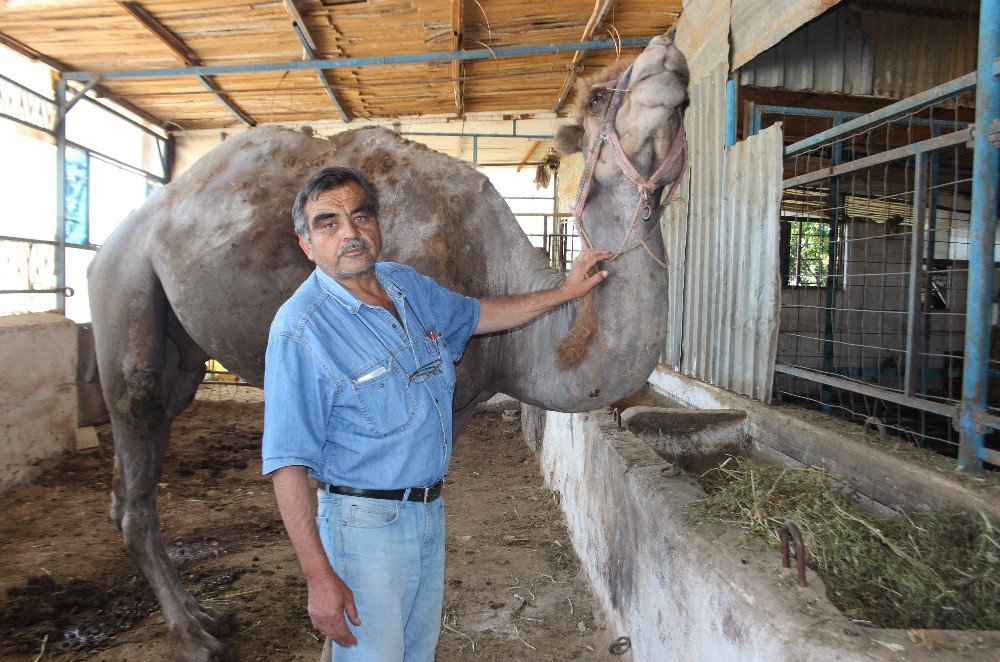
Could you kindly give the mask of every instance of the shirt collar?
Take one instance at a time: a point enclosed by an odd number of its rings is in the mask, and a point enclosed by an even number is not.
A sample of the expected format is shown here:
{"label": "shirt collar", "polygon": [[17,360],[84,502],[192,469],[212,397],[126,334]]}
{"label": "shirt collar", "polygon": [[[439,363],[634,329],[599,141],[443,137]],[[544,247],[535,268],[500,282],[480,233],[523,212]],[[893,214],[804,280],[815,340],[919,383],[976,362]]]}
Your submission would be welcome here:
{"label": "shirt collar", "polygon": [[[323,290],[352,313],[357,314],[364,303],[341,284],[317,267],[314,272],[318,283]],[[394,301],[405,297],[403,290],[395,282],[391,280],[386,272],[387,265],[383,263],[375,263],[375,269],[377,282]]]}

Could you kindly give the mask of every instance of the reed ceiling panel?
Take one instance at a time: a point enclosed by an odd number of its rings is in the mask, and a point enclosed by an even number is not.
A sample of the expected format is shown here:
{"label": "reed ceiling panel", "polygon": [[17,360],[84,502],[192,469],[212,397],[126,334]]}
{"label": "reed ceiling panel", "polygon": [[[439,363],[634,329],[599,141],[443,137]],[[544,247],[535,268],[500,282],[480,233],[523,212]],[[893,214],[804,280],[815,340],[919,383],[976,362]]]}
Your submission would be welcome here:
{"label": "reed ceiling panel", "polygon": [[[181,66],[185,57],[205,65],[221,65],[290,62],[306,57],[287,4],[294,5],[315,58],[335,59],[573,43],[586,39],[615,41],[662,34],[676,22],[681,10],[682,0],[614,0],[603,16],[596,16],[603,1],[580,0],[540,3],[535,0],[365,0],[354,2],[331,0],[139,0],[129,3],[106,0],[0,0],[0,36],[23,52],[34,53],[58,69],[82,71],[111,71],[119,69],[150,69]],[[638,49],[591,51],[574,61],[574,52],[463,62],[416,63],[329,69],[322,75],[351,120],[431,116],[457,119],[467,113],[491,115],[553,113],[568,80],[637,53]],[[255,123],[303,123],[339,120],[340,114],[315,70],[219,75],[209,79],[214,89]],[[102,81],[102,88],[144,115],[185,128],[227,128],[241,123],[195,76],[183,78]],[[173,49],[123,5],[134,5],[176,40]]]}

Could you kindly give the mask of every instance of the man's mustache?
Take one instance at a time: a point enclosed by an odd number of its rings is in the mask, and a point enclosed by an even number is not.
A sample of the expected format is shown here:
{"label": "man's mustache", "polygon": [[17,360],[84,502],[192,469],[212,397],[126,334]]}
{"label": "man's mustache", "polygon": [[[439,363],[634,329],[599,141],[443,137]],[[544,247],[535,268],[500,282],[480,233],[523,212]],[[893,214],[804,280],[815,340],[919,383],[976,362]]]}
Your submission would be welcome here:
{"label": "man's mustache", "polygon": [[358,239],[348,240],[337,253],[337,257],[341,257],[348,251],[360,248],[367,250],[370,253],[374,253],[373,246],[368,242],[359,238]]}

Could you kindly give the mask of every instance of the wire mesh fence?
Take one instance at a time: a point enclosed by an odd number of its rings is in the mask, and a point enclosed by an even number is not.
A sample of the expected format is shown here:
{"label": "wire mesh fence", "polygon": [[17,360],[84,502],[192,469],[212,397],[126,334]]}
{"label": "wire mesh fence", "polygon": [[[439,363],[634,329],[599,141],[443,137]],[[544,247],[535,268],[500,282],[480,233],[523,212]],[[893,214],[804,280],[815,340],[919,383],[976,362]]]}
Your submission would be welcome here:
{"label": "wire mesh fence", "polygon": [[[781,278],[783,286],[775,386],[775,399],[795,402],[860,422],[872,423],[893,434],[954,456],[960,439],[952,421],[961,393],[969,248],[972,154],[970,126],[974,115],[974,94],[965,91],[888,116],[885,121],[858,122],[859,114],[808,109],[756,107],[754,129],[783,121],[787,145],[827,131],[833,134],[847,121],[858,128],[804,149],[786,148],[781,216]],[[1000,407],[1000,387],[990,387],[989,407]],[[990,373],[1000,366],[991,353]]]}

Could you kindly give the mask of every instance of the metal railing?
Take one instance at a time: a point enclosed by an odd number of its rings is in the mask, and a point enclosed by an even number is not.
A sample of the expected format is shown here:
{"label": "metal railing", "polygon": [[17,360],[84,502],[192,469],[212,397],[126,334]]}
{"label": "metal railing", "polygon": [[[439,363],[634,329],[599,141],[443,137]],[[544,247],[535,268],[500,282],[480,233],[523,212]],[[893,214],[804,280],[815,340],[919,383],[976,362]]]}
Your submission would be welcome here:
{"label": "metal railing", "polygon": [[[995,263],[992,223],[997,201],[995,187],[988,201],[974,184],[975,134],[971,125],[977,76],[970,74],[867,115],[818,110],[757,107],[750,128],[783,120],[787,139],[801,138],[786,146],[781,221],[783,290],[775,385],[776,399],[798,402],[860,422],[875,423],[912,442],[957,456],[960,468],[978,472],[984,462],[1000,465],[1000,454],[983,443],[983,437],[1000,423],[1000,381],[990,386],[989,377],[1000,372],[1000,356],[990,354],[990,335],[1000,336],[1000,324],[969,333],[983,319],[968,312],[992,306]],[[965,415],[979,427],[978,438],[959,422]],[[981,356],[978,366],[968,366],[970,355]],[[970,368],[984,379],[969,383]],[[970,390],[983,395],[978,401],[969,397]],[[977,202],[987,213],[976,215]]]}

